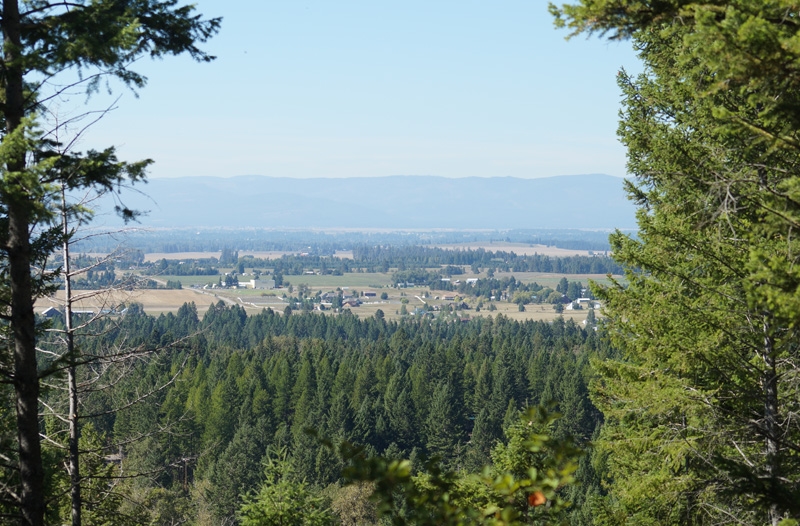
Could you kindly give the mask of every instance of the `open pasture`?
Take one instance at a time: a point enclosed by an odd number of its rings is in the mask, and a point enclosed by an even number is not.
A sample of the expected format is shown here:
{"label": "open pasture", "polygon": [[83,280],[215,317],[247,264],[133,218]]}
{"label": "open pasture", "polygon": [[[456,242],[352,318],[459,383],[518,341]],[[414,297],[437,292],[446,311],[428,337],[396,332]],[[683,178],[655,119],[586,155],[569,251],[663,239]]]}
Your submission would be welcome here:
{"label": "open pasture", "polygon": [[[507,317],[518,321],[532,320],[537,321],[550,321],[555,319],[559,316],[563,316],[565,320],[571,319],[580,325],[586,319],[588,312],[586,309],[578,310],[565,310],[560,314],[555,312],[552,304],[534,304],[526,305],[526,311],[520,312],[516,304],[505,302],[495,302],[496,311],[491,312],[487,309],[483,309],[479,312],[469,311],[472,316],[484,316],[502,314]],[[596,310],[596,314],[599,318],[599,314]]]}
{"label": "open pasture", "polygon": [[[555,319],[560,315],[555,312],[550,304],[540,305],[527,305],[525,312],[520,312],[516,304],[505,302],[495,302],[496,310],[491,312],[488,308],[489,303],[484,303],[484,307],[478,313],[473,309],[461,311],[460,315],[465,318],[486,317],[495,317],[500,314],[509,318],[520,321],[532,320],[537,321],[550,321]],[[372,300],[349,310],[354,314],[362,318],[373,316],[378,309],[382,310],[386,319],[390,320],[403,318],[399,313],[402,305],[398,298],[390,296],[388,300]],[[580,324],[587,318],[587,310],[565,311],[561,314],[565,320],[571,319]],[[414,297],[409,297],[409,302],[406,306],[409,313],[411,312],[422,304]],[[441,303],[436,300],[431,303]]]}

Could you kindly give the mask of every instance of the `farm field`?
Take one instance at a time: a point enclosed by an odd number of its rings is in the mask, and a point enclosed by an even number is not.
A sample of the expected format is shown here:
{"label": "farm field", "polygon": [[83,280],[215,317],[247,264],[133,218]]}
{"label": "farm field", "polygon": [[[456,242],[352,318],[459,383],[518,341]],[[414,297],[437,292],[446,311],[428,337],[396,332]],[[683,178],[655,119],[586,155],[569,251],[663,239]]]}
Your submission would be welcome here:
{"label": "farm field", "polygon": [[[180,290],[153,290],[117,291],[87,298],[76,305],[79,310],[96,310],[125,302],[136,302],[142,304],[146,312],[153,314],[176,311],[186,302],[194,301],[199,312],[205,312],[210,304],[222,301],[243,306],[248,312],[257,312],[265,308],[283,311],[289,303],[284,297],[295,296],[287,289],[290,284],[295,290],[302,284],[309,288],[308,296],[337,290],[375,291],[377,296],[373,298],[361,298],[363,304],[350,310],[359,317],[373,316],[378,309],[382,310],[387,319],[400,319],[403,297],[407,300],[406,308],[409,313],[423,305],[423,300],[430,305],[442,306],[450,302],[433,298],[443,295],[442,291],[433,291],[425,287],[398,289],[392,288],[392,273],[384,273],[349,273],[342,276],[320,275],[284,276],[285,287],[273,290],[257,289],[200,289],[206,284],[217,283],[219,276],[181,276],[161,275],[149,277],[162,284],[168,281],[180,281],[183,286]],[[471,308],[463,312],[464,316],[485,316],[502,314],[516,320],[551,320],[558,316],[550,304],[529,304],[522,313],[514,302],[494,301],[495,311],[488,311],[489,302],[485,302],[482,311],[475,312],[476,299],[467,297],[463,299]],[[544,286],[554,288],[564,276],[560,274],[537,272],[496,272],[495,277],[500,278],[513,276],[524,283],[536,282]],[[609,284],[608,276],[597,274],[568,275],[569,281],[579,281],[588,286],[590,279],[603,284]],[[39,300],[36,306],[38,312],[61,303],[59,295],[55,298]],[[586,310],[570,311],[564,310],[563,318],[582,322],[586,317]],[[485,277],[485,273],[475,274],[467,272],[457,278]],[[381,301],[380,296],[384,291],[389,297]]]}
{"label": "farm field", "polygon": [[[156,262],[162,259],[173,260],[187,260],[196,259],[219,258],[221,254],[220,250],[213,252],[177,252],[171,253],[165,252],[149,253],[145,254],[144,262]],[[257,251],[239,250],[239,257],[250,256],[262,259],[277,259],[285,255],[298,254],[298,251]],[[333,256],[342,259],[353,259],[353,252],[349,250],[347,251],[337,251]]]}
{"label": "farm field", "polygon": [[507,252],[513,252],[518,255],[532,255],[537,254],[542,255],[563,257],[570,256],[589,256],[591,251],[585,250],[578,250],[564,249],[552,246],[542,245],[534,245],[522,243],[508,243],[504,242],[494,243],[481,242],[479,243],[467,243],[434,245],[435,247],[450,250],[472,250],[483,249],[487,251],[496,252],[500,251]]}
{"label": "farm field", "polygon": [[[178,252],[170,253],[166,252],[150,253],[145,254],[145,262],[151,262],[161,261],[161,259],[174,260],[187,260],[196,259],[219,258],[221,255],[221,251],[213,252]],[[281,251],[264,251],[260,252],[254,251],[239,251],[239,256],[246,256],[251,255],[257,258],[268,259],[277,259],[285,255],[298,253],[297,252]]]}
{"label": "farm field", "polygon": [[[535,282],[543,286],[554,288],[563,277],[567,277],[571,281],[581,281],[585,287],[591,280],[602,285],[609,285],[611,281],[606,274],[574,274],[567,275],[555,273],[525,272],[495,272],[495,278],[500,279],[513,276],[517,280],[527,284]],[[615,279],[622,280],[624,276],[613,276]]]}
{"label": "farm field", "polygon": [[340,276],[332,275],[283,275],[284,282],[294,285],[305,284],[313,288],[333,288],[340,287],[373,288],[388,287],[392,285],[392,277],[391,273],[348,273]]}
{"label": "farm field", "polygon": [[[520,312],[517,305],[509,302],[493,302],[497,310],[493,311],[488,310],[488,303],[484,303],[484,308],[477,312],[473,309],[461,311],[461,316],[470,318],[479,317],[495,317],[500,314],[509,318],[520,321],[530,320],[539,321],[549,321],[555,319],[560,315],[554,311],[551,304],[535,305],[527,305],[525,312]],[[379,300],[365,303],[358,307],[349,310],[360,317],[373,316],[378,309],[383,311],[386,319],[392,320],[403,318],[399,313],[402,304],[398,298],[390,298],[385,301]],[[587,318],[587,310],[565,311],[562,314],[565,320],[573,319],[576,323],[580,323]],[[415,308],[421,306],[421,302],[410,296],[407,308],[410,313]],[[445,302],[433,301],[433,304]]]}
{"label": "farm field", "polygon": [[218,283],[220,276],[224,279],[224,274],[216,275],[181,276],[167,275],[161,275],[157,274],[155,275],[141,276],[144,278],[151,279],[164,286],[169,281],[179,281],[184,288],[195,286],[201,287],[208,284],[214,284]]}
{"label": "farm field", "polygon": [[[330,275],[295,275],[283,276],[283,280],[286,285],[290,284],[296,287],[301,284],[307,285],[313,289],[322,289],[329,290],[339,288],[377,289],[391,286],[392,282],[391,273],[350,273],[342,276]],[[218,283],[220,277],[224,278],[224,273],[219,275],[207,276],[186,276],[164,275],[142,276],[163,284],[169,281],[180,281],[184,288],[195,286],[201,287],[205,285]],[[249,274],[239,278],[243,282],[247,281],[253,277]],[[271,279],[271,275],[264,275],[264,279]],[[241,294],[246,289],[238,289]],[[264,292],[262,291],[254,291],[250,288],[250,292]]]}
{"label": "farm field", "polygon": [[[96,312],[100,309],[109,308],[125,303],[137,302],[143,305],[146,312],[153,314],[176,312],[184,303],[195,302],[199,312],[205,312],[210,304],[215,303],[220,299],[211,294],[206,294],[202,291],[198,291],[190,289],[174,290],[151,290],[143,289],[130,291],[104,291],[91,295],[92,291],[78,290],[75,295],[90,296],[75,302],[75,310],[91,310]],[[53,306],[58,307],[63,305],[63,291],[58,291],[54,296],[37,300],[35,307],[36,312],[41,312],[47,308]]]}
{"label": "farm field", "polygon": [[[398,318],[419,309],[441,313],[459,309],[450,316],[470,317],[502,314],[516,320],[550,320],[558,316],[551,304],[529,304],[524,311],[520,311],[518,305],[509,301],[483,301],[482,308],[478,309],[478,299],[470,295],[469,287],[464,291],[465,297],[445,300],[443,291],[429,290],[427,285],[413,288],[397,289],[393,287],[395,267],[383,272],[347,272],[343,275],[315,274],[316,269],[305,267],[293,267],[291,274],[282,269],[283,288],[275,290],[236,288],[202,288],[224,282],[226,273],[237,269],[229,267],[220,267],[218,275],[172,275],[167,272],[179,272],[174,262],[222,257],[222,252],[191,252],[169,253],[162,252],[146,254],[147,261],[171,260],[173,264],[162,266],[164,274],[143,277],[154,280],[160,286],[179,281],[183,289],[144,289],[131,292],[118,291],[84,299],[76,307],[82,310],[94,310],[127,302],[141,303],[145,311],[152,314],[177,311],[185,302],[194,302],[201,313],[211,304],[221,300],[227,303],[240,305],[251,313],[266,308],[283,311],[302,290],[306,299],[340,289],[346,293],[354,291],[360,293],[361,306],[347,307],[359,317],[373,316],[380,309],[388,319]],[[513,252],[519,255],[546,254],[552,256],[588,255],[589,251],[567,250],[541,245],[500,242],[440,244],[439,248],[454,250],[479,249]],[[609,277],[603,274],[572,274],[537,272],[513,272],[494,269],[494,277],[498,279],[514,277],[517,281],[527,284],[535,282],[542,286],[554,289],[565,276],[571,282],[579,282],[586,286],[592,281],[605,285],[610,283]],[[486,278],[489,272],[485,269],[478,273],[471,272],[475,266],[460,265],[461,273],[450,276],[453,285],[474,278]],[[239,256],[252,256],[263,259],[272,259],[299,252],[269,251],[239,251]],[[582,322],[588,313],[584,310],[565,310],[562,316]],[[245,266],[238,279],[244,284],[252,278],[252,268]],[[36,305],[40,312],[49,306],[61,303],[56,298],[41,301]],[[353,258],[352,251],[338,251],[336,257]],[[375,261],[365,262],[363,270],[376,268]],[[364,297],[363,292],[374,292],[376,296]],[[317,308],[324,308],[316,299]],[[329,307],[332,300],[328,299],[325,304]],[[388,297],[379,299],[384,292]]]}

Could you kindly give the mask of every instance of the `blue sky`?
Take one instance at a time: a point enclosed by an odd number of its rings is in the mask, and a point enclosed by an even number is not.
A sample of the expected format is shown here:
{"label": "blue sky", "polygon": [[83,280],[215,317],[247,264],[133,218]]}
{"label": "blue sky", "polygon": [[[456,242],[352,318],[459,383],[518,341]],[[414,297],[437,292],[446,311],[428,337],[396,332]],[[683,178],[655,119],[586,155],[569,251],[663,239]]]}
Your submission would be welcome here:
{"label": "blue sky", "polygon": [[[629,45],[579,37],[565,42],[565,32],[554,29],[544,1],[413,1],[397,2],[349,1],[198,0],[195,5],[204,15],[224,17],[221,32],[204,47],[219,58],[210,64],[193,63],[187,56],[153,62],[143,61],[135,67],[150,79],[137,98],[126,89],[116,89],[118,108],[90,129],[81,140],[80,149],[115,145],[123,159],[154,158],[151,177],[260,175],[294,177],[358,177],[400,175],[537,177],[590,173],[625,176],[625,151],[616,138],[620,93],[614,81],[620,66],[634,71],[639,67]],[[102,107],[108,100],[103,95],[89,100],[92,107]]]}

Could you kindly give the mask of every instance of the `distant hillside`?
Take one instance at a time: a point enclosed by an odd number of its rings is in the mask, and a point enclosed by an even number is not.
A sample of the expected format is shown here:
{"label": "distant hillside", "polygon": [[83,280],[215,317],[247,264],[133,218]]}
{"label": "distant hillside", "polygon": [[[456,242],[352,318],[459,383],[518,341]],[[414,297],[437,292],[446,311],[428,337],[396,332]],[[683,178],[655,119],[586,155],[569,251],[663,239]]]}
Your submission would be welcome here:
{"label": "distant hillside", "polygon": [[549,228],[635,228],[634,208],[624,195],[621,178],[596,174],[530,179],[508,178],[448,178],[429,176],[396,176],[376,178],[314,179],[277,178],[264,176],[212,177],[189,177],[151,180],[137,189],[143,193],[127,192],[122,196],[126,206],[149,211],[141,225],[151,227],[232,227],[308,228],[473,229]]}

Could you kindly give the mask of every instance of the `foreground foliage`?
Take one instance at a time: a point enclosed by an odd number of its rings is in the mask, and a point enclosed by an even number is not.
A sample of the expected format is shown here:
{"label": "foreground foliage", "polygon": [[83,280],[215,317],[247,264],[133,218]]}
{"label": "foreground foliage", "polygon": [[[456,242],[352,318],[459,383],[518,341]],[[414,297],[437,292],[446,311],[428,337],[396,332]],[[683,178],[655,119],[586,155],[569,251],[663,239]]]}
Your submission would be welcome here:
{"label": "foreground foliage", "polygon": [[[575,482],[574,474],[578,466],[577,462],[582,452],[572,444],[571,439],[556,439],[549,434],[553,422],[559,418],[542,407],[528,409],[522,413],[521,420],[508,429],[508,442],[498,444],[493,451],[493,464],[485,467],[481,474],[464,474],[442,471],[436,458],[425,463],[424,470],[415,475],[412,463],[406,460],[395,460],[378,457],[365,458],[357,454],[343,473],[348,480],[373,483],[375,489],[371,498],[376,501],[378,514],[393,524],[438,525],[485,525],[502,526],[561,523],[566,517],[565,511],[569,506],[560,492],[564,487]],[[343,455],[347,457],[353,455],[345,445]]]}
{"label": "foreground foliage", "polygon": [[241,526],[318,526],[335,524],[335,518],[325,504],[325,499],[314,491],[303,481],[293,480],[294,472],[291,460],[287,456],[287,448],[282,448],[277,451],[268,450],[264,463],[264,480],[258,492],[246,497],[239,513]]}

